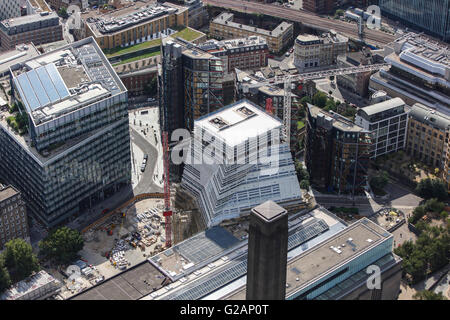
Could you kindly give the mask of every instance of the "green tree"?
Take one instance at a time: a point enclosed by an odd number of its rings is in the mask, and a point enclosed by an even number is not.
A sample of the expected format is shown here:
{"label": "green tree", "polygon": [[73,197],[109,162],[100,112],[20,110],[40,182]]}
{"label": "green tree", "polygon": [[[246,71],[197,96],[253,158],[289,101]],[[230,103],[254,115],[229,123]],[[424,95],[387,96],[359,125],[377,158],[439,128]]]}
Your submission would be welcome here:
{"label": "green tree", "polygon": [[149,81],[147,82],[144,88],[144,89],[147,94],[152,96],[157,94],[157,81],[156,77],[154,77]]}
{"label": "green tree", "polygon": [[40,268],[37,257],[33,254],[31,245],[24,240],[19,238],[8,241],[5,245],[5,250],[3,254],[5,265],[8,270],[10,275],[13,282],[21,281],[31,275],[33,271],[38,271]]}
{"label": "green tree", "polygon": [[58,12],[59,16],[63,17],[64,19],[67,18],[68,18],[68,16],[67,9],[65,7],[61,7]]}
{"label": "green tree", "polygon": [[305,96],[300,99],[300,103],[305,107],[307,106],[307,103],[311,104],[312,102],[311,98],[309,96]]}
{"label": "green tree", "polygon": [[39,242],[40,254],[44,257],[49,259],[59,264],[66,264],[71,262],[78,257],[78,252],[82,249],[84,245],[84,241],[81,235],[77,230],[71,229],[67,227],[62,227],[52,231],[46,238]]}
{"label": "green tree", "polygon": [[447,197],[447,190],[445,185],[443,181],[437,179],[425,178],[427,179],[422,179],[418,184],[416,188],[416,191],[418,195],[426,199],[435,198],[439,200],[445,200]]}
{"label": "green tree", "polygon": [[334,100],[332,99],[328,99],[325,106],[324,110],[327,111],[335,111],[336,113],[337,109],[336,104]]}
{"label": "green tree", "polygon": [[303,189],[307,189],[305,190],[309,189],[310,185],[309,181],[307,180],[302,180],[300,183],[300,188]]}
{"label": "green tree", "polygon": [[0,254],[0,293],[1,293],[5,290],[11,285],[11,281],[9,273],[5,265],[3,257]]}
{"label": "green tree", "polygon": [[386,185],[388,184],[389,180],[389,176],[387,172],[385,171],[383,171],[379,174],[371,178],[370,183],[371,188],[379,190],[383,190]]}
{"label": "green tree", "polygon": [[422,290],[424,291],[420,291],[414,294],[413,298],[417,300],[447,300],[447,298],[441,293],[436,293],[432,291],[426,290]]}
{"label": "green tree", "polygon": [[312,100],[313,104],[321,108],[324,108],[326,105],[328,99],[326,94],[320,91],[319,91],[313,96]]}

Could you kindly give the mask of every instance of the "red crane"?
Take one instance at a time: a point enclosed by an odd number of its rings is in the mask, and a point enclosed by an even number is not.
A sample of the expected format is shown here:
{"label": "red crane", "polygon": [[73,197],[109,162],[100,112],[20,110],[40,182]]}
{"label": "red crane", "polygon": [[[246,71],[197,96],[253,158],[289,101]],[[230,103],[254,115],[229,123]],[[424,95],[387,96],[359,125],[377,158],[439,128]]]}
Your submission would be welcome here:
{"label": "red crane", "polygon": [[266,112],[270,114],[273,114],[273,102],[272,98],[267,98],[266,101]]}
{"label": "red crane", "polygon": [[171,222],[172,214],[170,200],[170,190],[169,167],[169,155],[168,138],[168,134],[165,130],[162,135],[163,145],[164,172],[164,201],[165,205],[163,215],[165,218],[165,228],[166,244],[166,248],[170,248],[172,244],[171,235],[172,237],[171,230]]}

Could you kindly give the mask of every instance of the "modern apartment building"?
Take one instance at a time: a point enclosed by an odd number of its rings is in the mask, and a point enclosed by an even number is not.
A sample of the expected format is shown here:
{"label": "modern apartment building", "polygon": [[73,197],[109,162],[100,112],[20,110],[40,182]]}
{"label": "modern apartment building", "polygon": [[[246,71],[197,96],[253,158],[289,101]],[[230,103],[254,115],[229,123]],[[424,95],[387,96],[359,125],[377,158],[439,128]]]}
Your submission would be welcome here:
{"label": "modern apartment building", "polygon": [[[241,100],[196,120],[194,134],[183,174],[181,187],[191,193],[195,199],[204,222],[207,227],[217,225],[224,220],[238,217],[249,213],[253,207],[267,200],[272,200],[287,209],[298,208],[304,205],[289,146],[280,142],[282,122],[278,119],[269,115],[248,100]],[[214,149],[209,151],[213,145]]]}
{"label": "modern apartment building", "polygon": [[398,20],[409,25],[420,29],[432,35],[440,38],[447,42],[450,38],[450,0],[380,0],[379,5],[383,14],[393,19]]}
{"label": "modern apartment building", "polygon": [[21,16],[21,10],[20,5],[18,0],[0,0],[0,21]]}
{"label": "modern apartment building", "polygon": [[29,229],[26,209],[24,201],[22,199],[21,194],[18,190],[11,186],[3,187],[0,184],[0,251],[8,241],[17,238],[21,238],[29,241]]}
{"label": "modern apartment building", "polygon": [[342,194],[348,194],[355,195],[363,193],[368,183],[368,172],[371,148],[372,148],[372,139],[369,131],[355,124],[348,119],[334,112],[327,113],[318,107],[308,104],[307,111],[307,117],[305,147],[305,160],[308,171],[310,175],[310,181],[317,189]]}
{"label": "modern apartment building", "polygon": [[294,65],[298,68],[300,72],[304,72],[337,64],[337,57],[340,55],[347,55],[348,38],[341,36],[331,29],[329,33],[325,33],[320,36],[305,34],[300,35],[295,39],[294,54]]}
{"label": "modern apartment building", "polygon": [[385,47],[385,62],[391,64],[390,70],[383,70],[383,69],[371,76],[369,87],[370,93],[381,90],[384,91],[391,97],[400,97],[408,105],[419,103],[435,109],[440,112],[447,113],[450,107],[450,59],[448,55],[449,50],[448,46],[431,40],[426,36],[410,33],[398,39],[390,45]]}
{"label": "modern apartment building", "polygon": [[406,146],[407,131],[408,115],[403,100],[399,98],[392,99],[365,107],[358,110],[355,119],[355,123],[367,130],[372,134],[372,144],[370,153],[370,157],[374,159],[375,158],[386,153],[395,152],[402,149]]}
{"label": "modern apartment building", "polygon": [[192,131],[194,127],[194,120],[218,109],[223,106],[223,91],[222,80],[224,71],[221,59],[206,52],[186,41],[168,37],[163,40],[161,90],[160,116],[165,118],[161,120],[162,127],[166,128],[170,138],[172,131],[179,128],[185,128]]}
{"label": "modern apartment building", "polygon": [[291,44],[293,37],[293,24],[285,22],[280,23],[275,29],[271,31],[252,26],[247,25],[237,22],[233,22],[234,14],[226,12],[224,12],[211,21],[210,26],[210,34],[213,38],[220,39],[227,39],[240,38],[254,36],[260,36],[265,38],[268,45],[269,51],[277,53],[287,46]]}
{"label": "modern apartment building", "polygon": [[223,40],[219,41],[212,39],[200,45],[199,47],[211,54],[222,59],[225,72],[234,72],[236,68],[243,70],[252,69],[258,69],[267,66],[269,51],[267,43],[264,37],[258,36],[251,36],[247,38]]}
{"label": "modern apartment building", "polygon": [[161,34],[166,35],[173,33],[175,28],[181,26],[188,26],[188,8],[169,3],[161,3],[135,2],[134,5],[124,7],[117,10],[100,15],[90,15],[85,19],[86,37],[93,36],[102,49],[111,49],[117,47],[124,47],[154,39],[161,38]]}
{"label": "modern apartment building", "polygon": [[446,156],[448,140],[448,134],[450,127],[450,116],[442,113],[436,110],[420,104],[414,104],[409,113],[409,119],[407,143],[407,153],[416,159],[426,164],[436,168],[443,169],[445,165],[447,157]]}
{"label": "modern apartment building", "polygon": [[4,20],[0,22],[0,50],[5,51],[15,49],[16,45],[32,42],[35,46],[36,45],[63,40],[62,27],[60,23],[58,15],[54,12],[42,12],[40,13]]}
{"label": "modern apartment building", "polygon": [[4,110],[0,116],[0,177],[20,190],[27,205],[28,212],[48,227],[58,225],[89,207],[97,201],[109,196],[121,187],[130,184],[131,167],[130,144],[127,107],[128,97],[126,89],[93,38],[90,37],[16,65],[11,70],[12,96],[14,100],[22,105],[21,112],[26,115],[27,123],[25,133],[19,135],[7,120],[17,116]]}
{"label": "modern apartment building", "polygon": [[204,4],[202,0],[184,0],[184,4],[188,9],[188,10],[189,27],[196,29],[200,28],[207,23],[208,23],[208,17],[209,19],[208,13]]}

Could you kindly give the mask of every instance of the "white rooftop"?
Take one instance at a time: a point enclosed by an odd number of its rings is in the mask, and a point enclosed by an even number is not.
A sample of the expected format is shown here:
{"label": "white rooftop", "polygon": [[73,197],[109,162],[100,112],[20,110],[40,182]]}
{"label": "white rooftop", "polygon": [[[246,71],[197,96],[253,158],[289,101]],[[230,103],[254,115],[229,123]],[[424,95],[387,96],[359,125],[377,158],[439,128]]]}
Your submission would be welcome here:
{"label": "white rooftop", "polygon": [[198,119],[195,123],[195,127],[200,127],[214,134],[214,136],[220,138],[230,146],[235,146],[251,138],[256,137],[268,131],[280,128],[282,126],[282,122],[244,99],[238,102],[225,107],[204,117]]}

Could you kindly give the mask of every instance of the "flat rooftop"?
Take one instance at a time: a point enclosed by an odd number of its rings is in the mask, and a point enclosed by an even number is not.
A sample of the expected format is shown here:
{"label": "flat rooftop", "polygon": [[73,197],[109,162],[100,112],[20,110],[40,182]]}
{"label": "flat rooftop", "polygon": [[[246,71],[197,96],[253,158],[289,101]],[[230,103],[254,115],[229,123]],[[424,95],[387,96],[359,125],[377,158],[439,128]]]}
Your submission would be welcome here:
{"label": "flat rooftop", "polygon": [[60,285],[59,281],[45,271],[42,270],[37,273],[33,275],[26,279],[19,282],[0,296],[0,300],[17,300],[27,294],[39,289],[40,288],[48,285],[54,283],[55,287]]}
{"label": "flat rooftop", "polygon": [[39,22],[44,22],[48,20],[57,19],[59,19],[57,13],[52,11],[53,12],[43,12],[24,16],[7,19],[6,19],[0,22],[3,28],[8,29],[20,26],[34,23]]}
{"label": "flat rooftop", "polygon": [[228,12],[224,12],[214,19],[213,22],[219,24],[226,25],[234,28],[248,31],[266,36],[273,37],[278,37],[285,33],[288,29],[293,27],[294,24],[283,21],[274,29],[272,31],[260,28],[239,23],[233,22],[234,14]]}
{"label": "flat rooftop", "polygon": [[333,43],[348,42],[348,38],[345,37],[339,34],[334,31],[329,31],[331,32],[327,32],[323,33],[319,36],[314,35],[310,34],[301,34],[295,39],[301,42],[307,42],[320,41],[320,42],[325,44],[329,43]]}
{"label": "flat rooftop", "polygon": [[247,100],[242,100],[224,107],[206,116],[200,118],[195,121],[195,127],[203,128],[221,139],[231,146],[237,145],[245,141],[249,138],[255,137],[271,130],[279,129],[282,125],[281,121],[268,114],[254,104]]}
{"label": "flat rooftop", "polygon": [[4,201],[4,200],[14,196],[19,192],[14,188],[11,186],[7,186],[7,187],[2,189],[0,186],[0,202]]}
{"label": "flat rooftop", "polygon": [[[373,222],[365,218],[363,218],[326,240],[288,261],[286,281],[287,282],[286,295],[288,297],[305,288],[312,283],[329,274],[357,256],[379,245],[378,244],[393,236]],[[245,299],[245,286],[240,289],[225,297],[225,299],[234,300]]]}
{"label": "flat rooftop", "polygon": [[308,107],[312,116],[317,119],[317,116],[321,114],[332,121],[333,126],[338,129],[343,131],[360,132],[367,132],[365,129],[357,125],[348,119],[334,112],[333,113],[324,111],[324,110],[318,107],[308,103]]}
{"label": "flat rooftop", "polygon": [[240,38],[224,40],[220,41],[213,39],[207,41],[198,46],[206,51],[211,52],[221,51],[248,47],[257,46],[267,46],[267,42],[265,38],[260,36],[252,36],[245,38]]}
{"label": "flat rooftop", "polygon": [[96,36],[99,36],[107,34],[111,34],[132,28],[142,23],[145,23],[164,16],[185,11],[187,8],[170,3],[166,3],[162,4],[153,2],[144,2],[140,1],[138,2],[134,2],[124,7],[101,15],[95,14],[91,14],[87,16],[82,15],[86,20],[87,23]]}
{"label": "flat rooftop", "polygon": [[146,261],[130,269],[103,282],[69,299],[72,300],[136,300],[158,289],[171,282],[160,271],[147,261]]}
{"label": "flat rooftop", "polygon": [[23,44],[16,46],[16,49],[1,53],[0,56],[0,73],[9,72],[10,67],[14,65],[33,58],[38,56],[40,53],[34,46],[31,42],[27,44]]}

